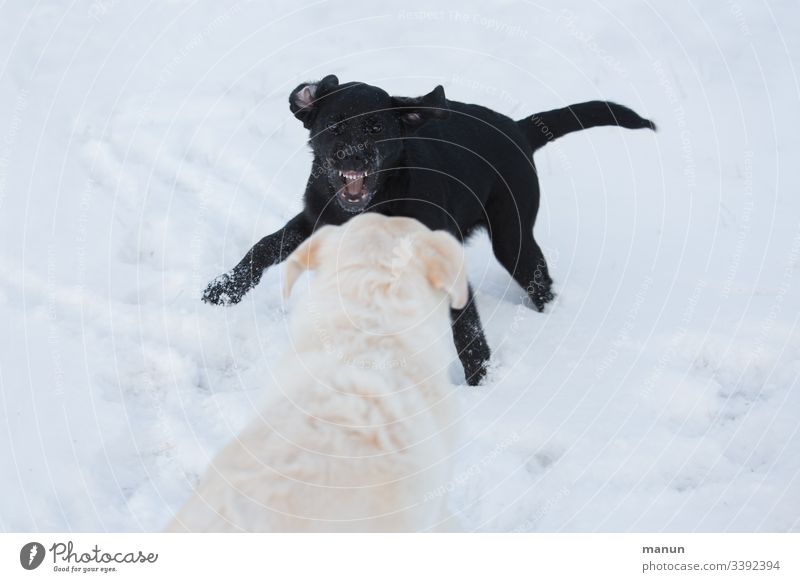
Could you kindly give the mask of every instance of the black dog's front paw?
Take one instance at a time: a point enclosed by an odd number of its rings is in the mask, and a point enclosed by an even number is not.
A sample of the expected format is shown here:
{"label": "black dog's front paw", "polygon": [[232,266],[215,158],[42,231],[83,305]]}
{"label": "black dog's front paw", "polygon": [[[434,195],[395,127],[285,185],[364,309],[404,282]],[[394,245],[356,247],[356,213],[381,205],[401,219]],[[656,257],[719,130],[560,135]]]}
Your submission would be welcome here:
{"label": "black dog's front paw", "polygon": [[202,299],[206,303],[218,305],[229,305],[239,303],[247,292],[252,286],[246,283],[242,277],[237,276],[235,272],[221,275],[212,280],[203,292]]}
{"label": "black dog's front paw", "polygon": [[543,312],[546,304],[552,301],[555,297],[555,295],[552,291],[550,285],[535,285],[530,295],[530,298],[534,305],[535,309],[539,312]]}
{"label": "black dog's front paw", "polygon": [[480,362],[468,368],[465,367],[464,371],[466,382],[469,386],[479,386],[487,375],[488,371],[488,362],[484,361],[485,362]]}
{"label": "black dog's front paw", "polygon": [[465,379],[469,386],[477,386],[481,384],[487,375],[488,371],[491,354],[490,350],[482,335],[475,338],[471,346],[461,353],[461,360],[464,371]]}

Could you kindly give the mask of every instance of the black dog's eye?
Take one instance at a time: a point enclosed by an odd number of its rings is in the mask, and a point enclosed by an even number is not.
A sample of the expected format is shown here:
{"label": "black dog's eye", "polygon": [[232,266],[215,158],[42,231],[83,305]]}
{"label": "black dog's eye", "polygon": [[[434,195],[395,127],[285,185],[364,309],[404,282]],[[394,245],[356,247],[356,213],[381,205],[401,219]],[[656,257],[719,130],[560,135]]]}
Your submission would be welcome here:
{"label": "black dog's eye", "polygon": [[339,135],[342,131],[343,130],[342,123],[340,122],[335,121],[331,121],[327,127],[327,130],[334,134],[335,135]]}
{"label": "black dog's eye", "polygon": [[381,124],[379,123],[371,123],[373,124],[368,124],[366,127],[366,131],[369,133],[373,134],[377,134],[381,132],[383,128]]}

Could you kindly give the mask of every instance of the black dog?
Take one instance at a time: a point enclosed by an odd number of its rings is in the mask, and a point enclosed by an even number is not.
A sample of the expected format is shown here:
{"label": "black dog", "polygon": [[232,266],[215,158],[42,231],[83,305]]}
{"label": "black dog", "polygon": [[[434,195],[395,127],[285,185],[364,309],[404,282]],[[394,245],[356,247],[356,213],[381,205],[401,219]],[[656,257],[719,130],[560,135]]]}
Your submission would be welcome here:
{"label": "black dog", "polygon": [[[233,270],[213,280],[206,289],[202,300],[217,304],[238,303],[246,292],[257,285],[265,269],[282,261],[321,224],[341,224],[355,214],[366,211],[416,218],[431,229],[444,229],[463,240],[480,227],[487,228],[496,258],[526,291],[534,307],[540,312],[553,297],[547,263],[532,233],[539,206],[539,187],[532,155],[540,146],[568,133],[596,126],[615,125],[633,129],[656,127],[626,107],[608,102],[594,101],[542,113],[517,121],[483,107],[447,100],[441,86],[420,98],[394,97],[377,87],[355,82],[340,84],[336,76],[330,74],[318,82],[301,84],[290,95],[290,110],[309,130],[314,159],[304,198],[304,210],[276,232],[260,240]],[[469,384],[476,385],[484,377],[490,353],[472,296],[466,309],[452,313],[454,340]]]}

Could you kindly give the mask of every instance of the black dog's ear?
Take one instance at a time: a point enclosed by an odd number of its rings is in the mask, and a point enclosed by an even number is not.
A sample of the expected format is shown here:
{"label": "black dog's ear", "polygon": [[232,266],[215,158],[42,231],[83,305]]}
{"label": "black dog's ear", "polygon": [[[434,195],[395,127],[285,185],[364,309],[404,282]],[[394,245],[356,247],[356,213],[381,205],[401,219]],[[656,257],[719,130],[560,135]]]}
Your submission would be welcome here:
{"label": "black dog's ear", "polygon": [[429,93],[421,97],[391,97],[392,104],[403,123],[412,127],[416,127],[431,119],[446,119],[449,115],[449,109],[443,87],[439,85]]}
{"label": "black dog's ear", "polygon": [[310,82],[301,84],[292,91],[289,98],[291,112],[302,122],[307,129],[310,129],[317,110],[316,102],[327,93],[339,86],[339,79],[334,75],[328,75],[318,82]]}

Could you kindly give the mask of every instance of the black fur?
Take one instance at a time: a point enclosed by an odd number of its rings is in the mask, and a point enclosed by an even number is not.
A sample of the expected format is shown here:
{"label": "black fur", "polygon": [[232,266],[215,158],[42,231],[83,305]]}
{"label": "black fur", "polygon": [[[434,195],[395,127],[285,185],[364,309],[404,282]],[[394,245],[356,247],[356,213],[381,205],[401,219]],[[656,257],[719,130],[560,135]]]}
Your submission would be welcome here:
{"label": "black fur", "polygon": [[[341,83],[331,74],[318,82],[301,84],[290,94],[290,109],[309,131],[314,158],[305,194],[304,209],[283,228],[259,241],[232,271],[213,280],[206,289],[202,300],[212,303],[236,303],[258,283],[265,269],[282,261],[320,225],[343,223],[357,212],[368,211],[416,218],[432,229],[445,229],[463,241],[481,226],[487,229],[496,258],[525,290],[533,306],[540,312],[553,297],[552,283],[544,256],[532,233],[539,205],[539,187],[533,157],[534,150],[572,131],[603,125],[655,129],[654,124],[627,108],[611,102],[594,101],[542,113],[517,121],[484,107],[447,100],[441,86],[420,98],[392,97],[382,89],[362,83]],[[452,312],[454,339],[469,384],[478,384],[485,374],[490,352],[472,296],[466,309]],[[368,173],[365,177],[348,181],[340,172]]]}

